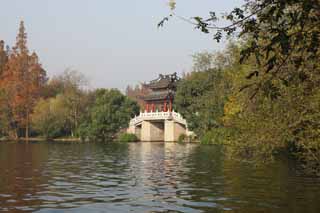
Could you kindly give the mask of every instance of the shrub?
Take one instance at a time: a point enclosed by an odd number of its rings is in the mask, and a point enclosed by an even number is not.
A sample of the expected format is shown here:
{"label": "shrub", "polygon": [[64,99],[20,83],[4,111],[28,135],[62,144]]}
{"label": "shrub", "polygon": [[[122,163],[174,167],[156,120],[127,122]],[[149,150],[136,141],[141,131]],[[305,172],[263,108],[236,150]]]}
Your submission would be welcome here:
{"label": "shrub", "polygon": [[200,142],[203,144],[223,144],[227,143],[228,138],[231,132],[227,129],[222,127],[223,128],[216,128],[212,129],[204,134]]}
{"label": "shrub", "polygon": [[135,134],[125,133],[123,133],[119,135],[118,140],[120,142],[137,142],[139,140]]}
{"label": "shrub", "polygon": [[201,139],[201,143],[204,144],[211,144],[213,143],[213,139],[214,137],[211,131],[208,132],[207,131]]}
{"label": "shrub", "polygon": [[182,143],[186,141],[187,137],[185,134],[181,134],[178,139],[178,143]]}

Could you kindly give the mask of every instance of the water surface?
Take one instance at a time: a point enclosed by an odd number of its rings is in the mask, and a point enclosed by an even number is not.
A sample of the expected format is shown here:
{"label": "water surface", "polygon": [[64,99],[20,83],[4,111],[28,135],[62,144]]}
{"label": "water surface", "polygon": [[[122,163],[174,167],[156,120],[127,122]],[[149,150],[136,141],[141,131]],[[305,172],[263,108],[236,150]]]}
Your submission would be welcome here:
{"label": "water surface", "polygon": [[286,162],[278,162],[261,168],[257,168],[224,158],[219,148],[215,146],[202,146],[191,144],[184,145],[169,143],[103,144],[97,143],[0,143],[0,212],[140,212],[241,212],[245,213],[256,212],[320,212],[320,179],[302,176],[290,169]]}

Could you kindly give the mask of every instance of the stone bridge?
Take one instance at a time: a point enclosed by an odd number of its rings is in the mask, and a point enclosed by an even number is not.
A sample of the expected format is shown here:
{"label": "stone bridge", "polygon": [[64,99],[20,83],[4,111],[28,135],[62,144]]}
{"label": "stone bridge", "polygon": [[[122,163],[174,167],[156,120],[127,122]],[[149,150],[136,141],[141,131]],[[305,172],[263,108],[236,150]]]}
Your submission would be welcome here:
{"label": "stone bridge", "polygon": [[187,124],[186,120],[178,113],[174,111],[170,112],[171,111],[165,112],[150,112],[144,111],[146,112],[141,112],[139,116],[137,116],[130,121],[129,127],[127,131],[129,133],[135,134],[141,141],[160,141],[171,142],[178,141],[179,136],[183,134],[188,135],[193,134],[188,131]]}

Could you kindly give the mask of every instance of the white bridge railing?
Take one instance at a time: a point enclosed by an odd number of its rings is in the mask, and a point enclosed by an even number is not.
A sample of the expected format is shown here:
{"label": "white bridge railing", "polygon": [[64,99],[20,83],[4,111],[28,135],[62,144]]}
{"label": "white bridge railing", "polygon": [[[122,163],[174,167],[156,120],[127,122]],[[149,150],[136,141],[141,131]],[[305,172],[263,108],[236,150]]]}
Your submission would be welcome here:
{"label": "white bridge railing", "polygon": [[184,125],[187,126],[187,123],[185,119],[178,113],[174,111],[170,112],[157,112],[159,111],[154,112],[150,112],[144,111],[146,112],[140,112],[139,116],[134,117],[130,122],[130,126],[132,126],[136,125],[145,120],[172,120],[176,121],[176,122]]}

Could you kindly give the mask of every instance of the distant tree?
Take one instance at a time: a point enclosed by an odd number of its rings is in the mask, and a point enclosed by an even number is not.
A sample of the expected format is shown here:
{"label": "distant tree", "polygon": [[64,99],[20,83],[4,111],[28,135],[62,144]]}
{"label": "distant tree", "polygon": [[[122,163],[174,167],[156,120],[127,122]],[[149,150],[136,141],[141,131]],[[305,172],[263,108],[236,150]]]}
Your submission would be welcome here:
{"label": "distant tree", "polygon": [[206,71],[210,69],[214,68],[214,59],[213,61],[214,54],[207,52],[200,52],[202,53],[197,53],[192,55],[193,61],[193,71]]}
{"label": "distant tree", "polygon": [[64,87],[65,82],[61,81],[57,76],[53,76],[53,77],[48,80],[48,81],[44,86],[41,92],[41,97],[45,99],[52,98],[53,98],[60,94],[64,93],[64,91],[65,85]]}
{"label": "distant tree", "polygon": [[150,89],[149,89],[143,84],[139,85],[136,85],[134,88],[129,85],[126,89],[126,95],[131,99],[137,102],[141,109],[143,110],[144,106],[144,102],[145,103],[143,99],[144,96],[150,93]]}
{"label": "distant tree", "polygon": [[118,90],[114,89],[109,90],[105,89],[98,89],[95,94],[96,99],[90,111],[90,120],[86,123],[81,125],[80,132],[80,136],[83,138],[88,138],[92,140],[103,141],[110,141],[114,139],[116,134],[122,129],[127,127],[131,118],[139,112],[139,108],[137,104],[133,101],[119,92]]}

